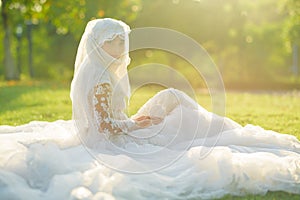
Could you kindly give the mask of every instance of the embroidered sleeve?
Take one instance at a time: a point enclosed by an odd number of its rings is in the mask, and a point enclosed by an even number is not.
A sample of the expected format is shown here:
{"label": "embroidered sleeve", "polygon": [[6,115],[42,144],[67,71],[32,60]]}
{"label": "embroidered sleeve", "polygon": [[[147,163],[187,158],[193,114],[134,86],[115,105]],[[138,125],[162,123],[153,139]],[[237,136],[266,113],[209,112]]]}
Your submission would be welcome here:
{"label": "embroidered sleeve", "polygon": [[130,128],[134,125],[134,121],[130,119],[126,120],[116,120],[112,118],[111,105],[111,98],[112,92],[111,87],[108,83],[104,83],[102,84],[98,84],[94,89],[93,101],[95,117],[99,132],[109,134],[109,133],[114,134],[127,133]]}

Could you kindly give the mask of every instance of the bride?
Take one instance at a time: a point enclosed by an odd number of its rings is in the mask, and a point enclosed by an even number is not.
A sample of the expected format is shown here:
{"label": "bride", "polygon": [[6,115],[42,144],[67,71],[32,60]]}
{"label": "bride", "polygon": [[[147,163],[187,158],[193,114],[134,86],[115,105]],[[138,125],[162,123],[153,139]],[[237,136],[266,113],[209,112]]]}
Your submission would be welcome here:
{"label": "bride", "polygon": [[243,127],[230,119],[208,112],[185,93],[173,88],[162,90],[144,104],[135,115],[128,117],[124,112],[130,91],[127,68],[130,62],[129,53],[129,26],[118,20],[107,18],[89,21],[79,44],[76,58],[74,76],[71,86],[71,93],[73,120],[50,122],[33,122],[18,127],[0,126],[0,156],[0,197],[4,199],[147,199],[167,198],[172,199],[204,199],[219,198],[226,195],[264,194],[269,191],[282,191],[300,194],[300,142],[293,136],[264,130],[260,127],[249,125]]}
{"label": "bride", "polygon": [[[178,132],[176,138],[180,137],[180,143],[184,140],[191,140],[194,136],[204,137],[208,127],[203,127],[208,125],[212,122],[211,115],[187,95],[180,91],[172,88],[161,91],[148,101],[135,115],[130,118],[123,112],[126,108],[126,101],[130,96],[130,88],[128,78],[127,70],[130,60],[128,53],[129,47],[128,35],[131,29],[123,22],[110,19],[102,19],[89,22],[81,39],[76,58],[74,77],[71,87],[71,96],[73,109],[73,118],[75,122],[78,133],[83,143],[90,147],[94,147],[99,145],[101,139],[105,139],[116,142],[117,141],[127,144],[129,140],[135,140],[135,142],[141,142],[141,134],[145,135],[153,133],[151,125],[159,125],[155,127],[160,127],[159,141],[155,141],[162,143],[162,137],[166,138],[171,135],[174,136],[174,131],[167,127],[161,129],[163,125],[167,126],[171,125],[174,127],[179,121],[174,121],[175,124],[162,123],[171,115],[182,122],[189,123],[190,127],[184,130],[184,134]],[[213,115],[214,122],[219,121],[215,126],[224,126],[221,131],[238,127],[240,126],[231,120]],[[201,131],[202,135],[196,134],[197,126],[191,126],[192,121],[199,122],[199,117],[203,118],[204,122],[201,124]],[[199,115],[195,121],[188,117],[194,114]],[[147,142],[153,143],[153,138],[148,137]],[[215,130],[211,131],[210,135],[219,133]],[[181,116],[177,116],[179,111],[181,112]],[[185,119],[180,119],[176,117],[182,117]],[[184,112],[183,109],[189,109]],[[119,143],[117,146],[123,145]]]}

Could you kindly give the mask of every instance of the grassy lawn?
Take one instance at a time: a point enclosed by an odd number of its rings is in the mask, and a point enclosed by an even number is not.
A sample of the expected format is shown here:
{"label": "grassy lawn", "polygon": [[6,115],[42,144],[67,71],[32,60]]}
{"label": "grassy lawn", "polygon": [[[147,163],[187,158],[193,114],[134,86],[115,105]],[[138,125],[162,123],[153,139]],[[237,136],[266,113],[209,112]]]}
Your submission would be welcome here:
{"label": "grassy lawn", "polygon": [[[8,83],[0,82],[0,125],[20,125],[34,120],[43,121],[54,121],[60,119],[70,120],[72,113],[71,106],[71,102],[69,96],[69,83],[30,82],[22,83],[18,83],[12,82]],[[259,125],[266,129],[270,129],[278,132],[292,134],[300,139],[300,91],[278,92],[232,92],[226,92],[226,115],[232,119],[243,125],[250,124]],[[131,114],[135,113],[139,107],[158,91],[158,88],[141,89],[132,97],[129,112]],[[282,192],[270,192],[263,196],[252,195],[244,197],[237,197],[227,196],[221,199],[295,199],[299,199],[299,195],[293,195]],[[198,102],[204,107],[211,111],[211,99],[208,93],[202,92],[197,95]]]}
{"label": "grassy lawn", "polygon": [[69,87],[65,84],[55,84],[47,83],[31,82],[27,82],[24,84],[16,84],[14,82],[10,83],[0,83],[0,125],[18,125],[30,122],[31,121],[54,121],[58,119],[71,119],[72,112],[71,109],[71,102],[69,96]]}

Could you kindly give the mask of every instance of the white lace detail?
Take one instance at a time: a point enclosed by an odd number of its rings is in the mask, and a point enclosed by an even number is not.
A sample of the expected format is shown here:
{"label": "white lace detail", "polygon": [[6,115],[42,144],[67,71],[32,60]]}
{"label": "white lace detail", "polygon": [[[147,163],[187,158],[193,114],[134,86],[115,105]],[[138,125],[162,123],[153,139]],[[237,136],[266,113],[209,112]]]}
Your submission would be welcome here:
{"label": "white lace detail", "polygon": [[127,133],[134,124],[134,121],[128,118],[123,120],[122,119],[118,119],[112,114],[114,113],[112,109],[111,103],[112,99],[112,90],[111,86],[107,83],[103,83],[95,86],[94,91],[93,99],[94,113],[97,126],[99,132],[102,133],[109,135],[110,134],[114,134]]}

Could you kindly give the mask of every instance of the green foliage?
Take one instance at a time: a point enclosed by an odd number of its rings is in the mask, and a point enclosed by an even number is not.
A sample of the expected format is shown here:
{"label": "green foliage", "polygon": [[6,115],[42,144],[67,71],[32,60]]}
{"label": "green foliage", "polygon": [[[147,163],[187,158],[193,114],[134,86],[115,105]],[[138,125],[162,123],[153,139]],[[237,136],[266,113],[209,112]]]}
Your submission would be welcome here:
{"label": "green foliage", "polygon": [[63,0],[59,1],[49,0],[15,0],[7,1],[6,7],[9,11],[11,18],[10,22],[13,26],[18,23],[32,23],[36,25],[42,22],[47,22],[53,24],[56,28],[57,34],[65,34],[69,32],[79,35],[81,32],[83,27],[82,22],[85,18],[85,0],[77,0],[69,1]]}
{"label": "green foliage", "polygon": [[297,0],[281,0],[280,8],[282,13],[284,13],[286,15],[285,19],[284,30],[283,35],[289,45],[288,47],[291,48],[292,44],[295,43],[299,45],[300,45],[300,2]]}
{"label": "green foliage", "polygon": [[[6,0],[6,4],[5,8],[8,12],[9,16],[9,24],[12,30],[10,37],[14,39],[11,46],[6,48],[10,48],[14,55],[14,59],[16,59],[16,43],[15,30],[18,24],[23,25],[22,48],[22,69],[23,77],[28,75],[28,53],[27,24],[31,22],[34,26],[32,32],[33,36],[33,65],[36,79],[62,79],[69,80],[72,76],[72,72],[78,43],[86,24],[90,19],[102,17],[111,17],[121,19],[129,23],[134,20],[140,8],[140,0],[96,1],[75,0],[71,1],[63,0],[59,1],[51,0]],[[3,59],[3,53],[4,49],[0,49],[0,59]],[[0,75],[4,73],[3,68],[0,63]],[[0,33],[0,38],[3,39],[2,33]]]}
{"label": "green foliage", "polygon": [[129,24],[133,21],[134,21],[137,16],[137,15],[141,8],[141,0],[109,0],[111,1],[103,0],[102,0],[95,1],[87,1],[87,7],[86,5],[87,10],[86,15],[87,19],[100,18],[104,18],[108,17],[117,19],[122,20]]}
{"label": "green foliage", "polygon": [[[109,17],[120,19],[131,25],[131,28],[149,26],[153,26],[169,28],[180,31],[194,39],[202,45],[212,57],[222,74],[226,86],[230,88],[262,88],[267,89],[300,88],[299,80],[291,83],[281,81],[292,77],[291,69],[291,45],[298,42],[300,35],[299,0],[282,0],[275,2],[271,0],[241,0],[231,1],[211,0],[207,1],[179,0],[168,0],[164,1],[158,0],[101,0],[95,1],[77,0],[71,1],[63,0],[59,1],[49,0],[11,0],[6,6],[9,12],[9,22],[11,26],[11,51],[16,60],[16,44],[15,29],[18,24],[23,24],[22,58],[23,62],[22,77],[28,76],[27,55],[26,25],[30,20],[34,25],[33,33],[34,67],[38,79],[61,79],[70,80],[72,73],[77,46],[81,35],[87,22],[91,19]],[[158,63],[162,63],[175,68],[195,81],[194,72],[189,65],[181,58],[176,58],[172,55],[157,53],[145,58],[145,52],[138,53],[132,52],[132,64],[143,63],[154,60]],[[0,63],[0,77],[4,72],[3,67]],[[3,51],[0,47],[0,59],[3,59]],[[194,83],[198,87],[203,87],[203,84]],[[3,39],[3,33],[0,31],[0,38]]]}
{"label": "green foliage", "polygon": [[[283,28],[287,18],[284,12],[280,11],[280,4],[270,0],[261,1],[257,0],[219,1],[221,0],[199,1],[185,1],[175,0],[164,1],[154,0],[152,1],[144,1],[142,10],[134,24],[136,27],[151,26],[164,27],[174,29],[186,34],[199,42],[209,53],[213,58],[221,72],[226,86],[232,88],[236,88],[246,84],[248,89],[252,85],[250,84],[259,82],[261,84],[253,84],[251,88],[280,89],[283,84],[280,78],[291,76],[291,52],[286,49],[286,41],[283,36],[285,29]],[[297,9],[291,6],[291,10]],[[298,21],[299,15],[295,15]],[[290,22],[294,25],[297,23]],[[298,39],[300,38],[297,32]]]}

